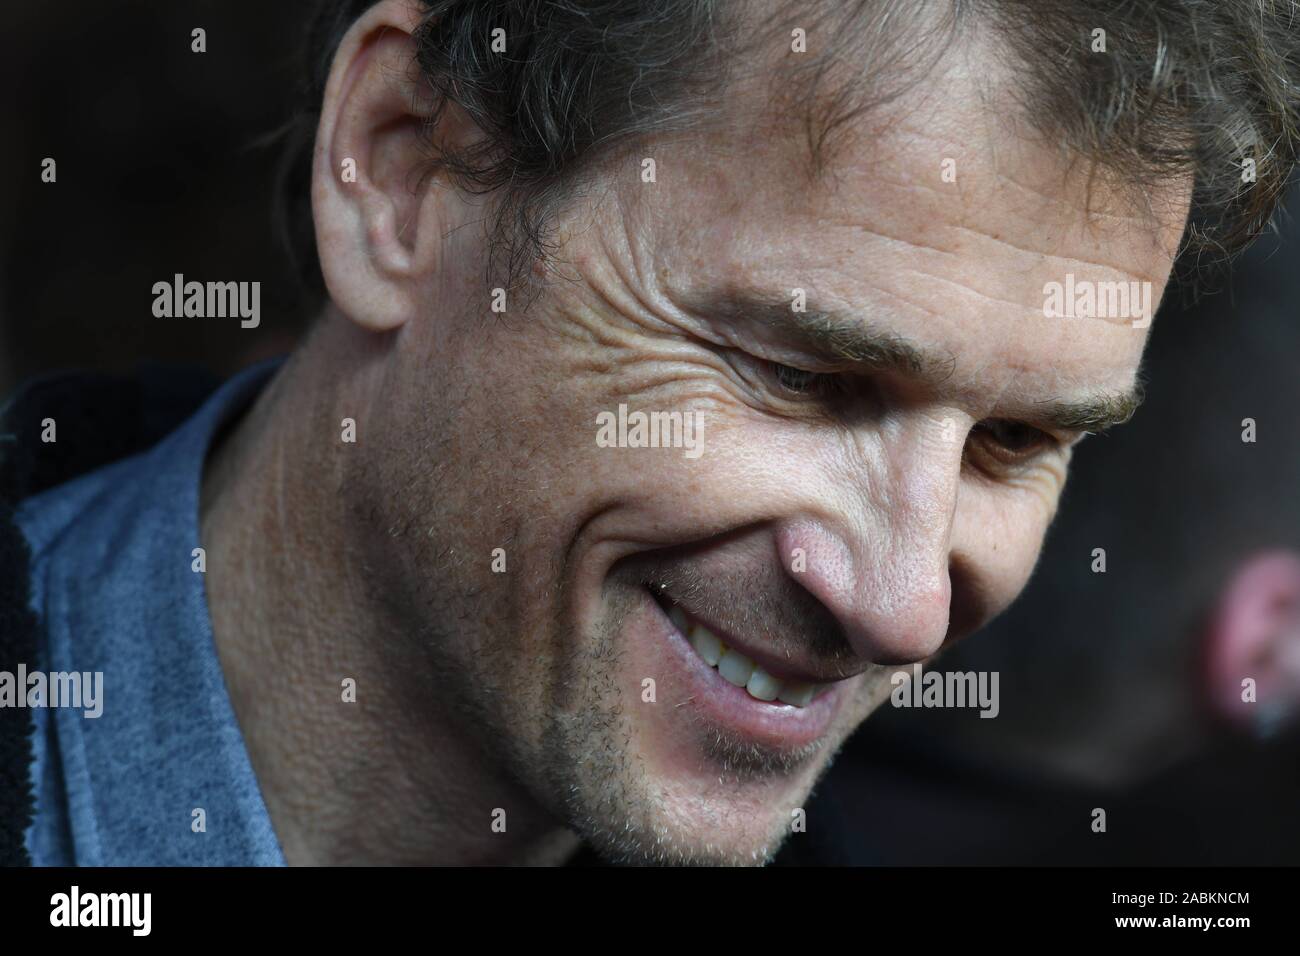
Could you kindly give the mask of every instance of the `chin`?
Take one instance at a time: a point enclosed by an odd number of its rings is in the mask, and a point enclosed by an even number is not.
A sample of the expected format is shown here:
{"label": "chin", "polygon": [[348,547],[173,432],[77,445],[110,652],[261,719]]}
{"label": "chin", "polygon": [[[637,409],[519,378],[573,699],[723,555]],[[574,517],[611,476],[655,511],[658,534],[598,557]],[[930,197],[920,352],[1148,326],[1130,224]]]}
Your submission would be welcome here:
{"label": "chin", "polygon": [[761,647],[739,660],[725,661],[726,652],[745,646],[742,638],[723,635],[721,654],[704,625],[665,595],[643,588],[636,594],[610,641],[620,652],[604,660],[615,674],[585,681],[588,688],[603,687],[607,693],[596,707],[572,701],[579,711],[603,715],[589,723],[569,755],[578,762],[580,782],[569,791],[571,822],[597,850],[614,862],[735,865],[768,863],[785,840],[802,829],[806,798],[844,740],[863,716],[865,674],[838,681],[814,681],[764,660],[764,678],[744,673],[748,662],[762,657]]}

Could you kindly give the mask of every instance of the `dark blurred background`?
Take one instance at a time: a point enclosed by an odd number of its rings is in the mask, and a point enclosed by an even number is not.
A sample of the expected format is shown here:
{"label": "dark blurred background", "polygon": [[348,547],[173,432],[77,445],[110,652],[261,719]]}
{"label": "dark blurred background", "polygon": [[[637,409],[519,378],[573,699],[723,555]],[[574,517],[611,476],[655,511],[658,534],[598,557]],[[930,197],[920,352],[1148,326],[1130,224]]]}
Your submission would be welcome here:
{"label": "dark blurred background", "polygon": [[[310,4],[291,0],[269,3],[252,0],[116,0],[106,3],[72,0],[62,4],[6,3],[0,51],[0,97],[4,97],[0,203],[0,392],[34,373],[71,366],[125,372],[141,361],[200,362],[223,374],[290,344],[309,316],[284,244],[278,242],[270,214],[279,149],[266,141],[284,126],[296,84],[299,25]],[[152,286],[178,272],[198,280],[260,281],[262,320],[257,330],[240,329],[239,322],[159,319],[152,316]],[[46,156],[57,161],[57,182],[43,183],[39,175]],[[191,31],[206,29],[206,53],[191,53]]]}
{"label": "dark blurred background", "polygon": [[[794,838],[783,860],[798,863],[809,850],[853,863],[1300,863],[1300,741],[1292,706],[1299,695],[1300,605],[1274,577],[1247,574],[1261,557],[1300,554],[1300,232],[1284,216],[1280,236],[1262,240],[1194,306],[1176,288],[1156,321],[1148,360],[1149,400],[1132,424],[1081,445],[1061,510],[1026,596],[989,630],[945,653],[932,667],[1000,673],[1000,714],[981,720],[976,710],[881,710],[848,746],[810,804],[808,833]],[[121,0],[115,3],[9,4],[0,49],[6,147],[0,151],[0,395],[30,376],[67,367],[125,373],[144,363],[198,364],[222,376],[267,355],[289,350],[315,308],[275,230],[272,215],[280,131],[290,115],[304,2]],[[153,317],[152,285],[180,272],[188,278],[261,281],[262,324]],[[1230,692],[1245,672],[1266,674],[1269,707],[1232,706]],[[206,29],[207,53],[191,53],[191,30]],[[41,183],[41,162],[57,160],[57,183]],[[1094,548],[1106,549],[1107,573],[1092,572]],[[1107,832],[1092,831],[1094,807],[1107,810]],[[1244,418],[1256,420],[1257,442],[1240,440]],[[1242,591],[1261,605],[1252,616],[1240,608]]]}

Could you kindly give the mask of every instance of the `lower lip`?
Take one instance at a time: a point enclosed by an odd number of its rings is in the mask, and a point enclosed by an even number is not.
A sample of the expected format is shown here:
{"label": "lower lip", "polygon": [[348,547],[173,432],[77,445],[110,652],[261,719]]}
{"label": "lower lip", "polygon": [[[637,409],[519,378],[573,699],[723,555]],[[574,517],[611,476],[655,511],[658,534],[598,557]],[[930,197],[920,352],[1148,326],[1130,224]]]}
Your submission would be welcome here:
{"label": "lower lip", "polygon": [[661,700],[673,707],[689,708],[706,719],[755,744],[774,751],[794,751],[814,743],[828,731],[838,711],[848,680],[831,684],[805,707],[761,701],[751,696],[746,690],[731,683],[704,661],[668,617],[656,600],[646,591],[646,601],[654,617],[654,629],[660,636],[667,652],[664,661],[670,668],[669,681],[660,680]]}

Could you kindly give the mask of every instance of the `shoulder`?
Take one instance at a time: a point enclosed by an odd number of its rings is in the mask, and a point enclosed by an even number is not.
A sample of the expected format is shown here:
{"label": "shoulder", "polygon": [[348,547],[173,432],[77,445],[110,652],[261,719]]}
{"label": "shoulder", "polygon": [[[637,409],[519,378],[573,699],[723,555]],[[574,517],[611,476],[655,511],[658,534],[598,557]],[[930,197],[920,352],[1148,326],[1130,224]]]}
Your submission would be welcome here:
{"label": "shoulder", "polygon": [[26,541],[34,605],[39,605],[41,583],[52,556],[70,546],[84,563],[102,559],[94,541],[118,536],[134,510],[149,503],[133,500],[132,491],[143,491],[148,472],[147,452],[195,411],[216,385],[215,378],[195,370],[152,368],[133,376],[61,373],[29,381],[6,403],[0,428],[11,438],[5,445],[0,493],[14,504],[13,520]]}

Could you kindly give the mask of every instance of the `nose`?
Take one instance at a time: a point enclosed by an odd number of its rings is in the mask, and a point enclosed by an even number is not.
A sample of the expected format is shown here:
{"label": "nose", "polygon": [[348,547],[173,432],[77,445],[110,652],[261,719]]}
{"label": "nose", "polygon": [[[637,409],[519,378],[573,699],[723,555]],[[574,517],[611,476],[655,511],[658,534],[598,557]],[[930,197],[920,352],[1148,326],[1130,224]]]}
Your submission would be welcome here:
{"label": "nose", "polygon": [[952,531],[960,473],[960,454],[953,462],[949,456],[935,456],[924,462],[913,459],[911,466],[883,483],[873,482],[870,492],[836,493],[834,501],[823,500],[776,524],[775,540],[783,562],[792,578],[821,602],[836,617],[858,657],[877,664],[904,664],[922,660],[938,651],[948,633],[952,595],[950,560]]}

